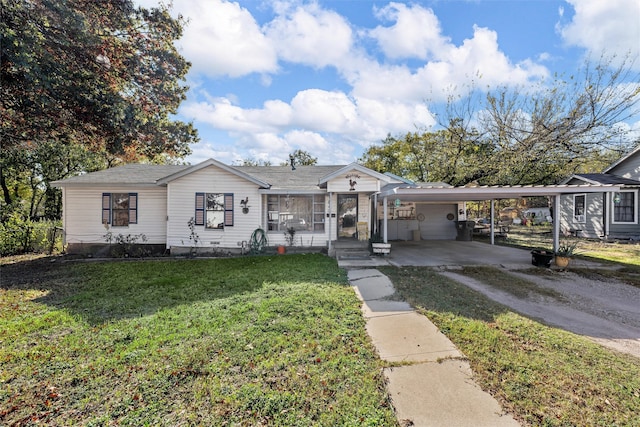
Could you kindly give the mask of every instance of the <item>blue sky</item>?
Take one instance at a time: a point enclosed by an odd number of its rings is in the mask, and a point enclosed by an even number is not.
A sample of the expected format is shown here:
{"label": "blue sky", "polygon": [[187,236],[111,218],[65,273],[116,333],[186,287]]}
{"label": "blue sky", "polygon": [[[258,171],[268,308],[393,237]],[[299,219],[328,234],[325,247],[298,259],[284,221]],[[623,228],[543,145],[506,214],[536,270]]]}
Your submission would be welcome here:
{"label": "blue sky", "polygon": [[[327,1],[268,1],[174,0],[173,11],[189,19],[183,38],[178,42],[182,55],[193,64],[187,79],[190,91],[178,114],[180,119],[194,122],[202,141],[192,146],[193,154],[186,159],[193,164],[211,157],[231,165],[250,158],[279,164],[298,148],[318,158],[320,164],[345,164],[357,160],[371,144],[379,143],[388,134],[396,136],[410,131],[430,129],[434,125],[433,108],[450,93],[462,93],[472,80],[481,87],[507,85],[524,87],[559,73],[569,75],[576,72],[588,54],[598,59],[601,53],[640,56],[640,2],[636,0],[454,0],[404,2],[351,0]],[[635,117],[627,125],[640,133],[640,117]],[[154,6],[158,0],[138,0],[141,5]],[[634,65],[640,69],[640,57]]]}

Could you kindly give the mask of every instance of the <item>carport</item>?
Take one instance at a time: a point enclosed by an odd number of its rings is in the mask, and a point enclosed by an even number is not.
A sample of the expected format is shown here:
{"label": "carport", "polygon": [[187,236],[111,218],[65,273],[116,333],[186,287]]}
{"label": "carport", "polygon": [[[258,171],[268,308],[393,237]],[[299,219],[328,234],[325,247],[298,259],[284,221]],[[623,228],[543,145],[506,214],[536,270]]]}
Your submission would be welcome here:
{"label": "carport", "polygon": [[[493,186],[447,187],[449,186],[423,184],[400,184],[386,187],[373,196],[374,204],[377,210],[378,200],[383,200],[383,241],[388,243],[387,226],[389,201],[399,202],[459,203],[473,201],[490,201],[490,240],[492,245],[494,244],[495,200],[545,196],[553,198],[553,246],[555,251],[559,246],[560,223],[559,219],[560,205],[560,196],[564,194],[610,192],[620,191],[620,187],[613,185],[595,185],[591,184],[575,185],[564,184],[560,185]],[[457,220],[465,220],[466,217],[459,213]]]}

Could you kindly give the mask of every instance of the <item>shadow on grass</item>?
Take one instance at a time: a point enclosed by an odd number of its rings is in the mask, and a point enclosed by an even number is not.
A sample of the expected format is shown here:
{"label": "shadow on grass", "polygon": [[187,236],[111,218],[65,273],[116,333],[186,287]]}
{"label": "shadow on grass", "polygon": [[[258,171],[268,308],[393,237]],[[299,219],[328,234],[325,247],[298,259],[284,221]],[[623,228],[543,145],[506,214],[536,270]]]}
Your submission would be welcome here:
{"label": "shadow on grass", "polygon": [[160,310],[201,301],[221,300],[257,290],[267,283],[276,283],[289,280],[302,281],[347,281],[332,259],[316,254],[311,255],[277,256],[264,256],[216,259],[189,259],[94,261],[88,262],[78,261],[66,262],[58,258],[43,258],[3,265],[0,271],[3,289],[41,290],[46,294],[33,301],[58,308],[67,309],[94,325],[118,319],[140,317],[156,313]]}
{"label": "shadow on grass", "polygon": [[434,269],[419,267],[405,267],[401,268],[383,267],[379,269],[391,279],[398,294],[412,306],[426,310],[442,313],[451,313],[455,315],[492,323],[497,315],[510,311],[507,307],[488,298],[479,292],[473,290],[463,284],[447,278],[439,274]]}

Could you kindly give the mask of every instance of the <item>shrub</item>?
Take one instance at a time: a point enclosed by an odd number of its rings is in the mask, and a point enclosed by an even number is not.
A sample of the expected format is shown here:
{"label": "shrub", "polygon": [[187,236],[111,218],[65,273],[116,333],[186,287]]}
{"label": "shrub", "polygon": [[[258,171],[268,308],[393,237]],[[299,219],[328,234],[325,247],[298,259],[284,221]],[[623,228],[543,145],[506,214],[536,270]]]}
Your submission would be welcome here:
{"label": "shrub", "polygon": [[0,255],[3,256],[20,254],[30,252],[50,253],[62,250],[62,234],[59,230],[62,222],[49,220],[34,221],[26,218],[18,212],[14,212],[7,217],[6,221],[0,224]]}

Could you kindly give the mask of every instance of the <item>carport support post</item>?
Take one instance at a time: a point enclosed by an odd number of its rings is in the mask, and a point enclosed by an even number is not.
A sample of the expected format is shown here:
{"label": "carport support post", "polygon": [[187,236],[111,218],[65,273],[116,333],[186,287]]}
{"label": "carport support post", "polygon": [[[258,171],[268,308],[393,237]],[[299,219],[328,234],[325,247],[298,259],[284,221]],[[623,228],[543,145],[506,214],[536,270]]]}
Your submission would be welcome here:
{"label": "carport support post", "polygon": [[384,196],[383,200],[384,206],[383,204],[383,208],[384,222],[383,220],[384,225],[383,236],[383,241],[384,243],[388,243],[387,238],[387,233],[388,225],[387,227],[388,213],[388,198]]}
{"label": "carport support post", "polygon": [[559,245],[560,223],[560,195],[553,195],[553,218],[552,216],[553,223],[553,249],[554,253],[558,251]]}
{"label": "carport support post", "polygon": [[494,223],[495,209],[494,204],[495,200],[491,198],[490,205],[490,244],[494,246]]}

